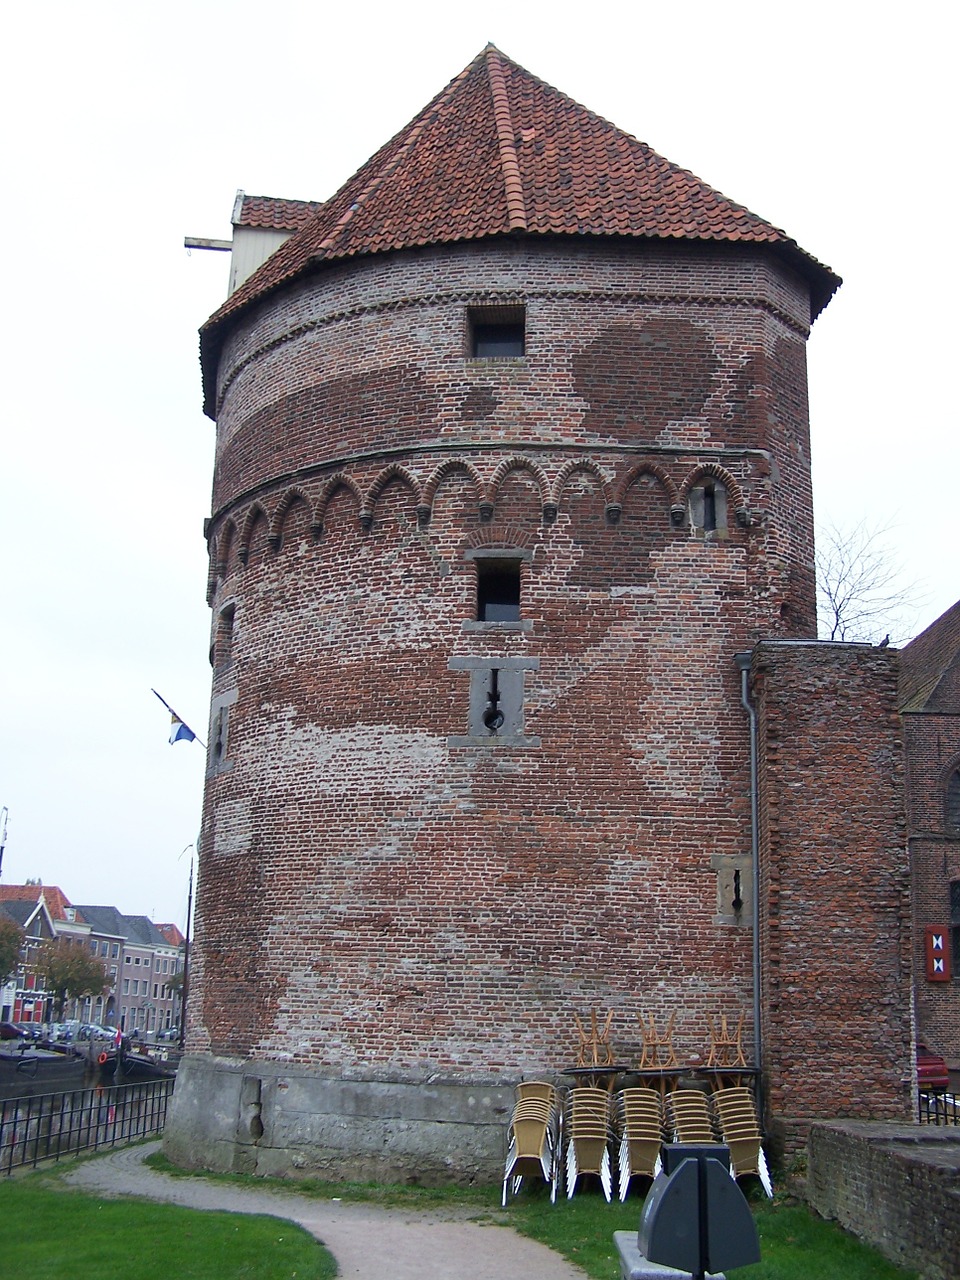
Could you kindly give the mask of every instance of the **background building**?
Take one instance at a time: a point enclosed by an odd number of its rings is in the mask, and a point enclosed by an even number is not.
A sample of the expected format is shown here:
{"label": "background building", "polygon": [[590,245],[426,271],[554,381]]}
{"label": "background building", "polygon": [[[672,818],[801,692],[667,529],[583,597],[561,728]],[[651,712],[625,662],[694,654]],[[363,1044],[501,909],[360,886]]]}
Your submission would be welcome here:
{"label": "background building", "polygon": [[185,961],[185,940],[176,925],[154,925],[147,917],[125,915],[112,906],[73,905],[58,887],[28,884],[24,885],[0,885],[0,909],[21,924],[27,935],[27,945],[14,982],[3,996],[4,1016],[16,1021],[50,1022],[55,1016],[52,997],[45,989],[36,954],[40,940],[64,937],[85,948],[103,965],[106,981],[104,992],[68,999],[63,1017],[149,1034],[180,1024],[180,980]]}

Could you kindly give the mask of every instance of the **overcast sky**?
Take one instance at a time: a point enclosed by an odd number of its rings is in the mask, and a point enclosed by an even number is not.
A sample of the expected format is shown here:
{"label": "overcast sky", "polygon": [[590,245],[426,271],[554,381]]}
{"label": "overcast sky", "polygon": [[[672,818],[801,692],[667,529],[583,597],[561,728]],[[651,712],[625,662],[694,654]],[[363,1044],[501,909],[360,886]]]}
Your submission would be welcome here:
{"label": "overcast sky", "polygon": [[226,295],[228,255],[184,251],[183,235],[229,238],[234,193],[327,198],[490,41],[531,71],[783,229],[846,281],[812,332],[808,347],[816,498],[820,520],[892,525],[906,586],[922,585],[919,631],[960,596],[955,527],[958,486],[955,378],[956,208],[955,10],[923,2],[891,9],[841,2],[778,6],[596,4],[572,7],[488,3],[467,14],[448,4],[330,6],[275,0],[271,5],[173,0],[161,6],[54,2],[14,8],[4,20],[2,209],[7,279],[3,317],[4,384],[1,804],[10,811],[1,881],[58,884],[73,902],[98,902],[184,925],[191,846],[198,834],[204,755],[198,744],[167,745],[168,717],[149,691],[153,685],[205,739],[209,685],[204,518],[209,513],[214,427],[202,414],[196,330]]}

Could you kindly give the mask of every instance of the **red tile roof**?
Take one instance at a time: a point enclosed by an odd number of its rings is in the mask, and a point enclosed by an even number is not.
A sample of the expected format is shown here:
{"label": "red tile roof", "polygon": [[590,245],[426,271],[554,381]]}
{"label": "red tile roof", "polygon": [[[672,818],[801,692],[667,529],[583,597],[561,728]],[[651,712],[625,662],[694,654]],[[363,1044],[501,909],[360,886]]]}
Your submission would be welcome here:
{"label": "red tile roof", "polygon": [[813,315],[820,313],[841,280],[798,247],[786,234],[535,77],[490,45],[403,129],[381,149],[225,302],[201,330],[209,413],[216,358],[226,325],[250,304],[324,263],[352,256],[516,233],[643,237],[767,244],[810,282]]}
{"label": "red tile roof", "polygon": [[239,191],[233,217],[233,225],[250,228],[295,231],[305,226],[323,206],[322,202],[247,195]]}
{"label": "red tile roof", "polygon": [[42,895],[52,920],[66,920],[65,908],[70,906],[69,900],[58,887],[35,884],[26,885],[0,885],[0,901],[21,901],[38,902]]}

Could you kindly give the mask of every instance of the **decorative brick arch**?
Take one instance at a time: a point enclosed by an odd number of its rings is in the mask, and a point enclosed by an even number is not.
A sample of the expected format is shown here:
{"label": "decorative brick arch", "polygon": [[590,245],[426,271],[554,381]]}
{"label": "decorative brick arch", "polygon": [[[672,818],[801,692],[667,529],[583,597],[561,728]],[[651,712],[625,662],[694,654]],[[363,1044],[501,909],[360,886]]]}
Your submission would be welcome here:
{"label": "decorative brick arch", "polygon": [[733,508],[738,524],[745,525],[749,524],[749,513],[740,484],[728,470],[718,463],[709,462],[698,465],[686,476],[681,486],[681,500],[685,507],[691,490],[706,476],[719,480],[727,491],[728,506]]}
{"label": "decorative brick arch", "polygon": [[218,535],[214,534],[208,539],[208,571],[206,595],[207,604],[211,605],[215,595],[220,578],[219,543]]}
{"label": "decorative brick arch", "polygon": [[498,492],[507,476],[514,471],[526,471],[531,475],[538,487],[542,511],[550,502],[549,482],[542,468],[528,458],[516,455],[501,462],[486,487],[481,500],[481,519],[488,520],[492,518]]}
{"label": "decorative brick arch", "polygon": [[212,544],[212,550],[216,552],[212,562],[213,571],[218,581],[224,579],[227,575],[229,567],[229,560],[237,534],[236,523],[229,517],[214,537]]}
{"label": "decorative brick arch", "polygon": [[619,520],[628,491],[642,476],[649,475],[659,483],[668,501],[671,518],[676,523],[676,513],[678,509],[682,512],[682,502],[678,488],[669,473],[659,464],[649,461],[643,461],[630,469],[617,486],[615,492],[614,501],[607,503],[607,517],[613,524]]}
{"label": "decorative brick arch", "polygon": [[269,534],[270,523],[266,511],[259,501],[255,501],[249,508],[243,523],[239,546],[239,557],[242,563],[246,566],[249,555],[251,534],[259,518],[262,518]]}
{"label": "decorative brick arch", "polygon": [[592,458],[570,459],[562,468],[554,484],[552,497],[548,503],[544,504],[544,519],[549,522],[555,519],[560,507],[564,490],[571,477],[579,472],[583,472],[593,475],[597,481],[602,495],[605,509],[609,509],[612,499],[611,481]]}
{"label": "decorative brick arch", "polygon": [[423,504],[419,483],[409,470],[398,464],[391,464],[379,474],[370,486],[362,503],[359,515],[361,526],[367,531],[372,525],[377,501],[385,488],[392,480],[400,480],[403,485],[409,489],[414,498],[418,513]]}
{"label": "decorative brick arch", "polygon": [[315,537],[319,538],[323,533],[325,514],[330,501],[340,489],[345,489],[350,492],[355,500],[359,512],[363,505],[363,499],[358,486],[351,476],[339,471],[329,479],[323,488],[314,509],[311,525]]}
{"label": "decorative brick arch", "polygon": [[309,510],[310,504],[308,496],[299,486],[293,486],[284,493],[274,512],[270,525],[268,540],[275,551],[281,546],[282,540],[283,525],[290,510],[296,501],[303,501]]}
{"label": "decorative brick arch", "polygon": [[425,526],[431,518],[433,505],[440,486],[447,477],[457,472],[465,474],[473,484],[475,498],[479,506],[483,496],[483,484],[479,474],[475,467],[464,459],[453,458],[443,462],[432,474],[423,489],[422,503],[418,508],[418,518],[421,526]]}
{"label": "decorative brick arch", "polygon": [[536,538],[530,530],[515,525],[508,525],[498,528],[485,526],[472,530],[465,535],[462,545],[465,550],[477,550],[483,548],[504,548],[522,550],[532,549],[536,542]]}

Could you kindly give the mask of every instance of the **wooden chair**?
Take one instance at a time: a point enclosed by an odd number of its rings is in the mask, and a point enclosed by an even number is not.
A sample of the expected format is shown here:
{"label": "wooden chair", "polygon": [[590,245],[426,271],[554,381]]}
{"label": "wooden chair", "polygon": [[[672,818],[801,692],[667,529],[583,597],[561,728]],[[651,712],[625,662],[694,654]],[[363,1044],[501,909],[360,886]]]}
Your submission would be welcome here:
{"label": "wooden chair", "polygon": [[676,1013],[670,1015],[663,1033],[659,1033],[653,1015],[638,1015],[641,1029],[642,1041],[641,1059],[639,1065],[641,1069],[649,1069],[662,1068],[666,1070],[677,1068],[679,1064],[673,1046],[673,1035]]}
{"label": "wooden chair", "polygon": [[707,1020],[710,1036],[710,1046],[706,1066],[724,1068],[747,1067],[742,1044],[742,1038],[745,1015],[741,1011],[735,1029],[731,1029],[726,1015],[720,1015],[719,1025],[715,1025],[714,1020],[707,1014]]}
{"label": "wooden chair", "polygon": [[609,1038],[614,1011],[609,1010],[602,1031],[599,1027],[596,1009],[590,1011],[590,1031],[585,1030],[578,1014],[574,1014],[579,1040],[577,1066],[584,1067],[599,1067],[612,1065],[614,1060]]}

